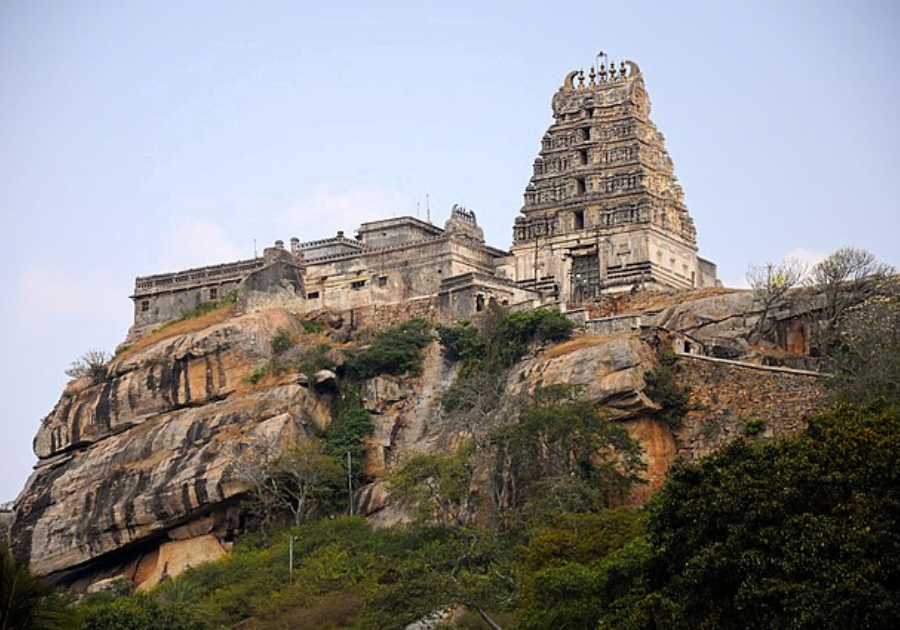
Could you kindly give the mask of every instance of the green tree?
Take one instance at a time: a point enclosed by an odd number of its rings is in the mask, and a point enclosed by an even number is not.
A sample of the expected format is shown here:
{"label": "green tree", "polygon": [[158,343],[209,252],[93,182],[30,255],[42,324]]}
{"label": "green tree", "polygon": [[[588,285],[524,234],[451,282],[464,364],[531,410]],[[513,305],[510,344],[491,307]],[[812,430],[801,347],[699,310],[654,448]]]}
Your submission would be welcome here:
{"label": "green tree", "polygon": [[479,330],[468,320],[459,322],[452,326],[438,326],[437,331],[443,354],[449,361],[468,361],[479,360],[485,356],[485,341]]}
{"label": "green tree", "polygon": [[307,439],[282,451],[273,462],[273,467],[270,472],[276,480],[281,504],[292,514],[295,527],[307,519],[316,507],[320,507],[331,495],[335,486],[339,485],[343,477],[340,465],[323,451],[323,447],[319,440]]}
{"label": "green tree", "polygon": [[342,466],[346,478],[348,462],[352,468],[351,473],[356,483],[362,483],[366,481],[366,477],[363,466],[366,449],[366,441],[372,433],[374,428],[369,412],[360,406],[353,404],[338,412],[332,422],[323,433],[324,443],[324,451]]}
{"label": "green tree", "polygon": [[184,605],[159,603],[146,596],[128,596],[111,599],[102,598],[87,602],[79,607],[82,630],[206,630],[209,626],[199,618],[192,609]]}
{"label": "green tree", "polygon": [[601,628],[717,628],[828,629],[900,627],[900,465],[900,411],[881,405],[859,406],[842,405],[812,420],[806,433],[771,444],[735,443],[701,462],[674,469],[658,496],[648,521],[649,558],[633,587],[608,607]]}
{"label": "green tree", "polygon": [[15,559],[4,542],[0,541],[0,627],[4,630],[51,630],[77,628],[77,620],[70,609],[54,590],[32,574],[27,565]]}
{"label": "green tree", "polygon": [[592,513],[558,513],[552,523],[538,530],[530,539],[523,552],[524,560],[521,610],[523,614],[522,627],[531,630],[554,630],[558,628],[594,628],[606,606],[614,598],[613,584],[620,584],[624,578],[621,560],[610,561],[611,557],[621,556],[621,550],[637,539],[643,531],[640,516],[632,510],[619,508]]}
{"label": "green tree", "polygon": [[603,417],[595,405],[580,398],[580,389],[569,385],[557,384],[537,390],[530,405],[523,411],[520,421],[497,428],[492,434],[494,457],[492,475],[492,488],[494,504],[502,516],[503,527],[513,526],[511,518],[520,516],[528,500],[543,500],[541,490],[552,489],[551,479],[574,478],[592,487],[597,494],[599,508],[614,500],[623,498],[634,484],[640,481],[638,474],[643,466],[639,444],[630,438],[622,426]]}
{"label": "green tree", "polygon": [[557,513],[553,522],[537,531],[530,539],[523,552],[526,568],[533,572],[548,566],[556,566],[574,562],[586,565],[595,564],[643,533],[643,527],[640,516],[637,512],[627,508],[618,508],[591,513]]}
{"label": "green tree", "polygon": [[476,505],[476,495],[473,485],[473,466],[471,461],[474,448],[470,441],[461,447],[453,454],[417,454],[405,460],[391,475],[390,488],[392,496],[415,507],[418,518],[425,523],[461,527],[470,524]]}

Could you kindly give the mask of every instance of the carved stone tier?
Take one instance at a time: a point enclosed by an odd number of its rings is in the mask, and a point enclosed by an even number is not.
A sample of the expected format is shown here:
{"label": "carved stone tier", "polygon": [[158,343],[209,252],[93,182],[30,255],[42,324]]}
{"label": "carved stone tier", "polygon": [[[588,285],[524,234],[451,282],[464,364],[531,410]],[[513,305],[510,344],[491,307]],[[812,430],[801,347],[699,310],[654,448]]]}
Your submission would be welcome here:
{"label": "carved stone tier", "polygon": [[661,135],[649,118],[650,104],[641,71],[633,61],[591,68],[587,75],[582,71],[570,72],[552,99],[553,122],[544,136],[524,196],[524,205],[513,229],[517,281],[534,286],[551,286],[560,299],[581,301],[610,290],[620,290],[649,283],[683,288],[716,284],[714,266],[696,258],[696,228],[685,207],[683,193]]}

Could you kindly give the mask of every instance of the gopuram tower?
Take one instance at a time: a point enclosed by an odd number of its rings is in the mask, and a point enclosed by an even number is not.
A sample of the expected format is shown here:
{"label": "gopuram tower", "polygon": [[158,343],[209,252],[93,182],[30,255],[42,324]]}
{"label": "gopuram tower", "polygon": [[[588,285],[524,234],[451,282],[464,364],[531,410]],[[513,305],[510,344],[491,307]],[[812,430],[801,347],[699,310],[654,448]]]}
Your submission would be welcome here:
{"label": "gopuram tower", "polygon": [[553,122],[544,136],[524,197],[524,206],[514,225],[515,274],[520,286],[532,288],[570,304],[589,301],[602,294],[647,286],[685,288],[717,285],[715,265],[698,257],[694,224],[687,211],[663,137],[649,119],[650,103],[639,67],[629,60],[618,65],[603,63],[589,71],[571,71],[552,99]]}

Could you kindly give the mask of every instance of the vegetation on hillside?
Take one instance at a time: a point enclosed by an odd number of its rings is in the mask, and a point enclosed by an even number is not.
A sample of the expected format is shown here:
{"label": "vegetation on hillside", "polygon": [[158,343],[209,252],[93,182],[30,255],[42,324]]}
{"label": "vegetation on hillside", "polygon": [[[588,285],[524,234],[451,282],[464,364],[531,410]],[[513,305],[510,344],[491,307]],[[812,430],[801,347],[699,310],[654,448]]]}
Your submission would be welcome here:
{"label": "vegetation on hillside", "polygon": [[65,370],[65,374],[71,378],[79,378],[87,376],[91,378],[94,385],[98,384],[105,380],[108,374],[108,364],[112,357],[107,351],[96,349],[92,349],[85,352],[80,358],[75,361]]}
{"label": "vegetation on hillside", "polygon": [[132,343],[121,346],[116,351],[117,358],[132,355],[164,339],[199,331],[224,321],[235,314],[237,306],[237,291],[230,291],[220,299],[198,303],[194,308],[183,311],[177,319],[172,320],[149,332]]}
{"label": "vegetation on hillside", "polygon": [[386,329],[375,334],[370,344],[357,352],[349,353],[346,370],[352,379],[363,380],[384,374],[401,375],[407,373],[416,376],[420,375],[423,367],[422,351],[432,340],[429,323],[422,318],[413,318],[400,325]]}
{"label": "vegetation on hillside", "polygon": [[[539,630],[566,628],[666,629],[695,628],[894,628],[900,626],[900,404],[896,386],[900,307],[880,293],[842,311],[830,353],[837,370],[831,385],[841,402],[811,421],[805,432],[769,443],[750,439],[765,426],[766,418],[746,418],[744,439],[697,463],[678,465],[645,510],[622,507],[621,499],[637,480],[641,453],[624,431],[567,384],[540,388],[516,411],[497,408],[509,368],[535,345],[566,339],[572,323],[552,310],[513,315],[490,311],[484,322],[437,328],[445,358],[461,363],[457,378],[443,399],[444,421],[459,423],[463,439],[456,450],[410,456],[390,477],[389,488],[415,518],[408,525],[375,530],[362,519],[333,515],[344,508],[347,458],[360,461],[372,424],[355,388],[362,379],[381,374],[417,374],[431,335],[426,323],[414,321],[381,334],[347,360],[329,429],[311,437],[295,472],[271,468],[263,480],[292,486],[271,509],[290,515],[291,527],[272,517],[265,535],[246,535],[229,556],[168,581],[146,596],[89,596],[79,607],[82,627],[189,630],[236,627],[249,619],[255,628],[400,628],[437,610],[462,604],[470,610],[446,627]],[[648,374],[648,394],[662,406],[661,416],[675,426],[690,403],[674,378],[674,358],[662,353],[658,367]],[[327,458],[332,479],[304,477],[315,458]],[[289,357],[294,339],[277,333],[271,346],[276,356]],[[295,453],[288,451],[278,463],[281,468]],[[293,538],[294,570],[287,564]],[[353,483],[366,481],[355,468]]]}
{"label": "vegetation on hillside", "polygon": [[676,376],[675,369],[678,359],[677,355],[670,349],[661,349],[657,354],[657,365],[651,370],[644,374],[644,379],[646,384],[645,393],[651,400],[661,407],[654,415],[674,428],[678,428],[689,409],[689,392],[688,388],[680,384]]}
{"label": "vegetation on hillside", "polygon": [[671,474],[649,511],[646,553],[626,590],[597,608],[603,628],[632,629],[669,628],[786,628],[796,629],[895,628],[900,620],[900,472],[896,462],[900,447],[900,414],[897,409],[877,404],[866,406],[841,405],[811,421],[807,432],[764,446],[738,442],[699,463],[681,467]]}

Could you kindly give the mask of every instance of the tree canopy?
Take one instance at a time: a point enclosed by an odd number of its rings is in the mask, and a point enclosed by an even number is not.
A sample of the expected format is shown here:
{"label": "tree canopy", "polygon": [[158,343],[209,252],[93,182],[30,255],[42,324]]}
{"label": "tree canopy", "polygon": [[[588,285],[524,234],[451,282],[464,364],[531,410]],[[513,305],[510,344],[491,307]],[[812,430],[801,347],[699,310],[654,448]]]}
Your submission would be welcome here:
{"label": "tree canopy", "polygon": [[633,629],[742,628],[804,629],[895,628],[900,624],[900,411],[890,407],[841,405],[812,421],[807,432],[763,447],[740,442],[699,463],[681,467],[671,474],[652,508],[647,530],[651,553],[633,587],[608,608],[601,627]]}

